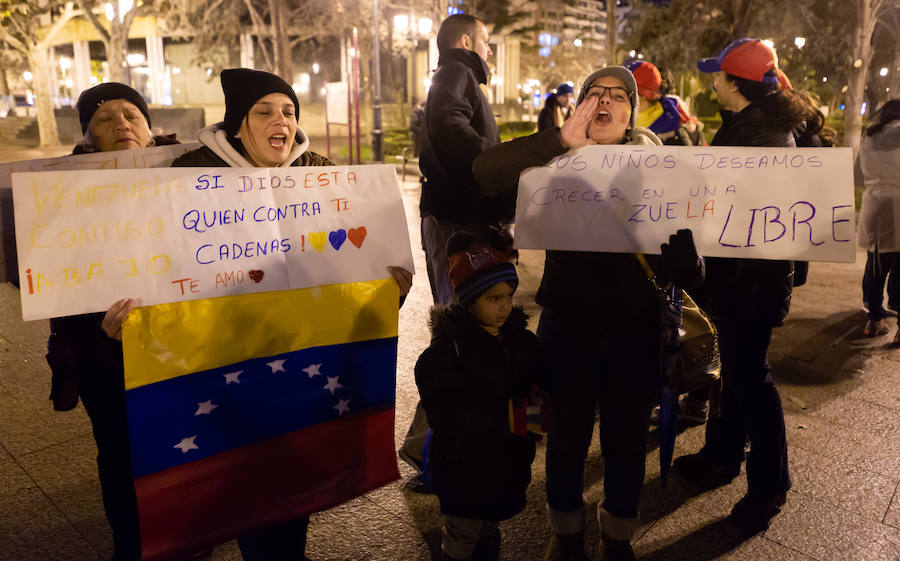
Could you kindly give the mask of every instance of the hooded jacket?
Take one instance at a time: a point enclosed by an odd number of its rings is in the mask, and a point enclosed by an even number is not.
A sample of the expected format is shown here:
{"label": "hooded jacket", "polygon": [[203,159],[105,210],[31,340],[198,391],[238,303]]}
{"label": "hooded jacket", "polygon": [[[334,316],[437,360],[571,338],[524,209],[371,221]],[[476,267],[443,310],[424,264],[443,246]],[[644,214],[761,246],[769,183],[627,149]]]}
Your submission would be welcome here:
{"label": "hooded jacket", "polygon": [[[792,261],[752,259],[706,258],[706,280],[701,286],[690,292],[700,306],[715,320],[752,321],[774,326],[781,325],[789,310],[793,284],[794,266]],[[723,124],[711,142],[712,146],[756,146],[795,147],[791,124],[778,121],[757,104],[752,103],[737,113],[722,111]]]}
{"label": "hooded jacket", "polygon": [[440,56],[437,70],[432,79],[425,110],[425,120],[428,146],[419,159],[420,169],[426,180],[423,185],[420,206],[421,216],[432,215],[441,220],[459,223],[491,223],[513,216],[514,200],[487,201],[479,195],[471,167],[476,157],[486,149],[499,143],[499,135],[492,109],[479,85],[487,83],[489,72],[487,64],[476,52],[456,48],[444,51]]}
{"label": "hooded jacket", "polygon": [[[235,140],[236,144],[233,143],[224,129],[224,123],[220,122],[200,130],[197,135],[199,142],[205,146],[186,153],[173,161],[172,167],[257,167],[241,154],[239,150],[239,140]],[[295,137],[295,142],[291,154],[279,167],[298,166],[331,166],[336,165],[323,156],[307,150],[310,143],[306,134],[298,126]]]}
{"label": "hooded jacket", "polygon": [[871,252],[900,252],[900,121],[894,121],[872,136],[864,135],[860,146],[859,162],[863,175],[865,187],[863,192],[859,223],[858,242],[860,246]]}
{"label": "hooded jacket", "polygon": [[536,338],[526,327],[527,316],[521,308],[514,308],[497,338],[489,334],[461,306],[432,309],[430,325],[432,333],[431,345],[420,355],[415,368],[415,377],[424,409],[433,432],[429,454],[433,485],[444,515],[487,520],[504,520],[520,512],[526,504],[525,491],[530,481],[535,445],[530,439],[517,436],[510,431],[508,405],[510,398],[526,396],[541,372],[541,359]]}

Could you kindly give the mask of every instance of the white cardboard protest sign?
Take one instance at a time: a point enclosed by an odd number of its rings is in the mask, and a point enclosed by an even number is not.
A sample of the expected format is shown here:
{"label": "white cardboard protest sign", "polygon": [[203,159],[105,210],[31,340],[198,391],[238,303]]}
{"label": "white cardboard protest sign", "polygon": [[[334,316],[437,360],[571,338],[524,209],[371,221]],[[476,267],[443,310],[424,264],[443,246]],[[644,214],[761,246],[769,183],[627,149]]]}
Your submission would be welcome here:
{"label": "white cardboard protest sign", "polygon": [[158,167],[168,167],[174,159],[193,149],[200,147],[200,143],[190,143],[146,148],[142,149],[89,153],[42,159],[29,160],[0,164],[0,283],[17,279],[16,246],[12,197],[12,183],[11,174],[15,172],[29,172],[65,170],[108,169],[124,169]]}
{"label": "white cardboard protest sign", "polygon": [[658,147],[617,145],[613,146],[589,146],[554,158],[544,166],[526,170],[520,177],[517,204],[516,245],[520,248],[587,251],[659,253],[659,246],[679,228],[691,228],[700,255],[722,257],[851,262],[855,261],[854,194],[850,148]]}
{"label": "white cardboard protest sign", "polygon": [[141,305],[386,278],[388,264],[414,270],[404,210],[394,167],[386,165],[338,167],[240,168],[164,168],[106,171],[14,173],[13,185],[23,317],[29,320],[105,310],[120,297],[139,298]]}

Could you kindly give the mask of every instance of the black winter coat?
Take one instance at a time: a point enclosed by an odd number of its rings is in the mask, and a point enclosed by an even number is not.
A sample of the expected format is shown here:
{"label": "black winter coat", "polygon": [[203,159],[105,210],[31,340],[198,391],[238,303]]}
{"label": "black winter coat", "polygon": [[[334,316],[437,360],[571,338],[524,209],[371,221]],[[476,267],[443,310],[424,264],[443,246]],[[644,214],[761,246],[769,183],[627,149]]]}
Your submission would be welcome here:
{"label": "black winter coat", "polygon": [[[121,380],[124,376],[122,350],[121,342],[108,338],[99,325],[106,313],[101,312],[50,319],[50,336],[48,340],[46,359],[51,369],[51,389],[50,398],[56,411],[69,411],[77,405],[83,382],[88,377],[117,380]],[[175,134],[154,136],[154,146],[180,144]],[[72,150],[74,155],[87,153],[80,143]]]}
{"label": "black winter coat", "polygon": [[437,72],[433,76],[425,108],[425,124],[429,144],[419,160],[420,169],[426,180],[423,185],[420,206],[421,216],[432,215],[439,219],[459,223],[479,223],[486,224],[513,217],[514,200],[509,198],[499,201],[490,201],[479,195],[471,167],[476,157],[486,149],[499,143],[499,134],[492,110],[479,85],[486,84],[489,73],[487,65],[477,53],[463,49],[448,49],[440,55]]}
{"label": "black winter coat", "polygon": [[[706,258],[706,280],[699,288],[690,291],[702,308],[715,320],[750,321],[759,322],[772,326],[781,325],[789,310],[793,283],[794,267],[792,261],[752,259]],[[791,124],[779,122],[758,105],[751,104],[738,113],[722,111],[723,124],[711,142],[712,146],[753,146],[796,147]]]}
{"label": "black winter coat", "polygon": [[429,454],[434,489],[440,500],[442,514],[484,520],[503,520],[514,516],[524,508],[526,500],[525,491],[530,481],[535,449],[534,441],[510,433],[508,401],[511,397],[527,396],[531,385],[537,381],[542,364],[536,337],[526,329],[527,315],[519,308],[514,308],[499,337],[490,336],[462,307],[433,308],[431,321],[432,343],[420,356],[415,368],[415,376],[424,409],[433,432]]}

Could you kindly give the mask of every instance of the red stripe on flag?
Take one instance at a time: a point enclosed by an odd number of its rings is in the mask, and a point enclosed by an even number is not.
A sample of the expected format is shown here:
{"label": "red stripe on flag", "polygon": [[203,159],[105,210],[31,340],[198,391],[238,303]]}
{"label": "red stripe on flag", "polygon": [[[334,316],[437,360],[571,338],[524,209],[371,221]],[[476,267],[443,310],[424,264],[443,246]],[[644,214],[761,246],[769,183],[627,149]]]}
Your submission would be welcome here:
{"label": "red stripe on flag", "polygon": [[259,528],[330,508],[399,478],[394,447],[394,409],[354,414],[286,435],[273,438],[143,477],[135,480],[144,560],[149,561],[184,558]]}

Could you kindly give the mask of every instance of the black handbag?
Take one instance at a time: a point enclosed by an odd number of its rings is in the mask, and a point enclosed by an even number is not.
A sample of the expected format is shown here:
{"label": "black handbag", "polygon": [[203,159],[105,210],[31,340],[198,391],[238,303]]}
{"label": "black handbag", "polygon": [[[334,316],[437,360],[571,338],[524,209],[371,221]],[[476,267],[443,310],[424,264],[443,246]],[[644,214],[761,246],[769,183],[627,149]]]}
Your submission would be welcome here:
{"label": "black handbag", "polygon": [[[711,320],[686,292],[676,287],[660,287],[655,274],[643,254],[638,253],[636,256],[660,299],[664,310],[664,322],[669,335],[674,331],[678,337],[666,337],[664,347],[664,383],[675,389],[679,395],[712,384],[720,379],[721,365],[716,328]],[[668,344],[670,340],[678,341],[675,345]]]}

